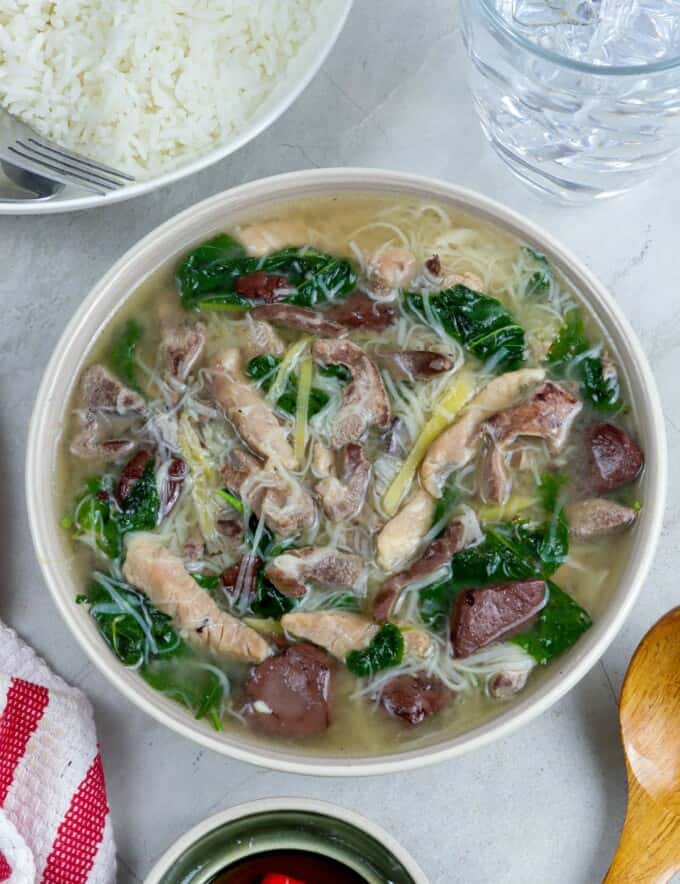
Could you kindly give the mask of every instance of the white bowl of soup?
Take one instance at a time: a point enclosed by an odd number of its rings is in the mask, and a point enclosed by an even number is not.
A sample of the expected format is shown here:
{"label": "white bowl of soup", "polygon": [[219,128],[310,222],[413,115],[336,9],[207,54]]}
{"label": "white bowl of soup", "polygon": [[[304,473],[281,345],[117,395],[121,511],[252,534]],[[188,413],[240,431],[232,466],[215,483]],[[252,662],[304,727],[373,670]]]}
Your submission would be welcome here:
{"label": "white bowl of soup", "polygon": [[248,184],[202,202],[155,230],[122,258],[83,301],[48,364],[32,418],[27,463],[28,514],[38,557],[58,610],[91,660],[130,700],[179,733],[226,755],[281,770],[330,775],[376,774],[448,759],[507,734],[547,709],[588,671],[616,635],[642,587],[660,531],[666,483],[665,435],[656,385],[636,337],[608,293],[578,259],[533,224],[497,203],[449,184],[398,173],[345,169],[295,173]]}

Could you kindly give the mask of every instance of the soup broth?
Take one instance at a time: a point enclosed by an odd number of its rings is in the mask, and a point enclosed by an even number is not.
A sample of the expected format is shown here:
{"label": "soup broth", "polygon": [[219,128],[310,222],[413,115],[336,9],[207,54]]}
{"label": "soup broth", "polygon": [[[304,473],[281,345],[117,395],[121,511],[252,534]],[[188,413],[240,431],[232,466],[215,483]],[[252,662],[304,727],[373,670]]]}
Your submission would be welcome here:
{"label": "soup broth", "polygon": [[156,688],[218,728],[315,752],[366,755],[416,748],[465,731],[499,713],[540,679],[540,671],[577,642],[606,603],[624,567],[637,511],[642,454],[635,441],[634,412],[612,346],[544,257],[495,227],[448,207],[412,199],[358,195],[302,200],[234,225],[225,217],[224,233],[146,279],[94,343],[78,383],[61,457],[60,492],[83,596],[113,654]]}

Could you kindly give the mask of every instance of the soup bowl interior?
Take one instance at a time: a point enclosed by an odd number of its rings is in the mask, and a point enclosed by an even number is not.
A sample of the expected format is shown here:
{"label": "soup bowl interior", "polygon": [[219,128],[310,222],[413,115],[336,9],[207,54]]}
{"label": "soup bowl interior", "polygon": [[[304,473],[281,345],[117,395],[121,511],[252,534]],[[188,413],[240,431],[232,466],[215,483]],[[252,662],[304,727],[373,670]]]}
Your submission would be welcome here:
{"label": "soup bowl interior", "polygon": [[[86,298],[64,332],[46,370],[32,416],[27,458],[26,486],[30,524],[37,556],[54,601],[77,641],[102,673],[135,704],[172,729],[217,752],[275,769],[320,775],[353,775],[381,773],[424,765],[469,751],[514,730],[548,708],[586,674],[617,633],[635,601],[650,566],[661,527],[666,483],[666,456],[664,427],[655,381],[634,333],[609,295],[581,262],[543,231],[510,210],[483,197],[448,184],[418,177],[374,170],[346,169],[296,173],[250,183],[194,206],[151,233],[117,263]],[[74,603],[82,587],[73,568],[73,553],[67,537],[58,527],[62,514],[56,490],[57,462],[73,387],[97,336],[145,280],[201,240],[281,203],[308,197],[353,193],[413,197],[436,201],[492,224],[545,254],[606,335],[618,355],[628,394],[634,406],[640,442],[647,456],[640,492],[645,500],[618,583],[589,631],[566,654],[532,678],[528,687],[512,705],[501,705],[497,716],[455,736],[445,736],[429,745],[408,747],[372,756],[307,753],[303,745],[269,745],[246,733],[220,733],[150,688],[135,672],[125,669],[110,652],[85,608]]]}

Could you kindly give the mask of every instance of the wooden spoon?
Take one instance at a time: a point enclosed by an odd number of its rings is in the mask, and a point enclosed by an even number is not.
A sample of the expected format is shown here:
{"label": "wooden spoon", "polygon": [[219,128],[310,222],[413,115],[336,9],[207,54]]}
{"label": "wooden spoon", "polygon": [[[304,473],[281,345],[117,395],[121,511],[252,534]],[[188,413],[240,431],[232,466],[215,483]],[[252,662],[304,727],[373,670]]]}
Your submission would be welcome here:
{"label": "wooden spoon", "polygon": [[622,688],[619,713],[628,779],[628,807],[620,842],[604,884],[665,884],[680,870],[680,607],[676,607],[656,623],[643,639],[631,661]]}

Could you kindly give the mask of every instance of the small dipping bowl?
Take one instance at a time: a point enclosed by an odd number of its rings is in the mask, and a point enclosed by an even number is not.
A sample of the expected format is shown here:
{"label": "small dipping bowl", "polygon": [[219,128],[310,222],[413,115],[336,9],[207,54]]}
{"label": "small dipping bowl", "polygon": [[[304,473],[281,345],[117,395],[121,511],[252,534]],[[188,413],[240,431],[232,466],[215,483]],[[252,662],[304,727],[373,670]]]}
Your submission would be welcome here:
{"label": "small dipping bowl", "polygon": [[[236,881],[236,871],[247,868],[248,860],[269,855],[270,859],[254,880],[265,880],[268,872],[272,877],[294,875],[285,868],[285,856],[295,853],[325,859],[347,870],[348,878],[367,884],[429,884],[428,880],[412,858],[388,833],[362,816],[328,803],[309,799],[265,799],[239,805],[203,821],[179,839],[158,861],[145,880],[144,884],[218,884],[229,881],[231,871]],[[307,884],[321,884],[322,878],[300,878]]]}

